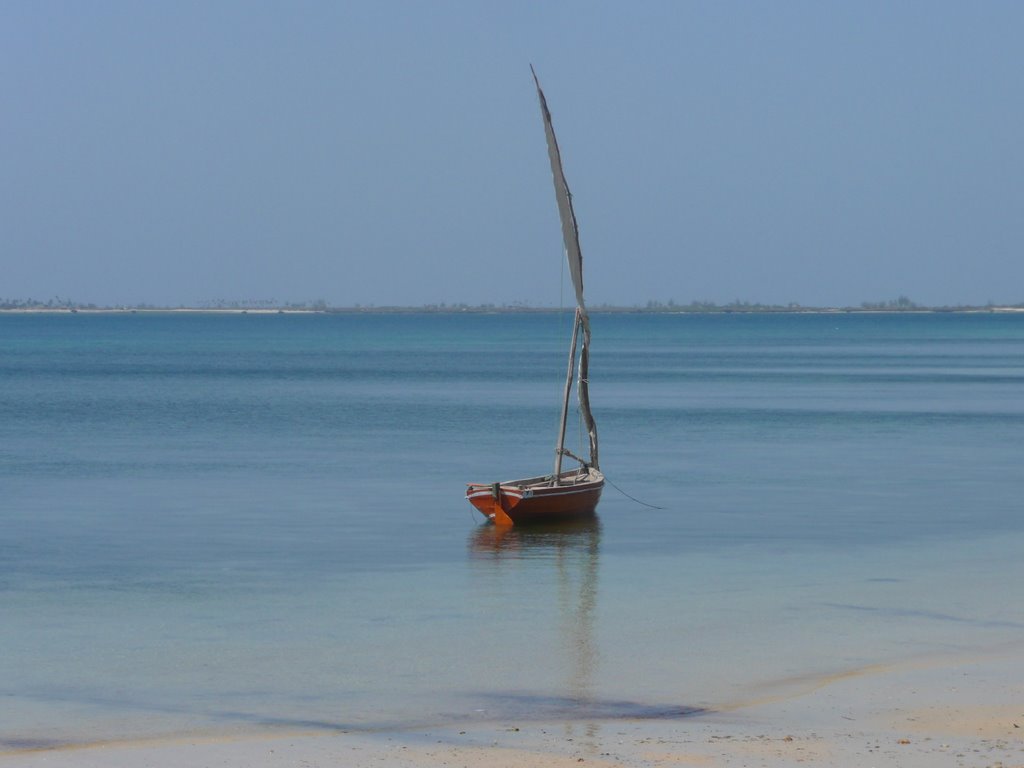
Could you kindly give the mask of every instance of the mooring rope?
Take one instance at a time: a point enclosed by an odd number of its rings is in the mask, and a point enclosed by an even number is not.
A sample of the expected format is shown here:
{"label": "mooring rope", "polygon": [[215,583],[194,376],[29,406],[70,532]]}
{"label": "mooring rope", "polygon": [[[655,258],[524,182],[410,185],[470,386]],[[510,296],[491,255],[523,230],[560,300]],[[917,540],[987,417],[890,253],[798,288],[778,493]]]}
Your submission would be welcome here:
{"label": "mooring rope", "polygon": [[647,503],[625,492],[614,483],[605,474],[605,479],[609,484],[623,495],[635,502],[651,509],[662,510],[667,508]]}

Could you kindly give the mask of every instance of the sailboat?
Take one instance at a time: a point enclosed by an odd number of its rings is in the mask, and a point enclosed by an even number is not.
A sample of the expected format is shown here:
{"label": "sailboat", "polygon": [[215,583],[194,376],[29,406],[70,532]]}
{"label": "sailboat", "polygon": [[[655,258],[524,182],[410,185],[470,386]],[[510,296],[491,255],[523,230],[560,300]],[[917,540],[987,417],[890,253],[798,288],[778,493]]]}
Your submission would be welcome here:
{"label": "sailboat", "polygon": [[[555,454],[553,474],[486,484],[468,483],[466,495],[470,503],[486,517],[497,525],[551,522],[594,515],[605,481],[599,468],[597,428],[590,408],[588,371],[591,331],[583,294],[582,255],[571,193],[564,175],[559,149],[546,100],[535,71],[531,68],[542,115],[567,261],[575,292],[576,306]],[[565,435],[574,373],[577,381],[577,398],[583,423],[589,437],[589,460],[578,457],[565,447]],[[563,469],[564,457],[578,462],[577,468]]]}

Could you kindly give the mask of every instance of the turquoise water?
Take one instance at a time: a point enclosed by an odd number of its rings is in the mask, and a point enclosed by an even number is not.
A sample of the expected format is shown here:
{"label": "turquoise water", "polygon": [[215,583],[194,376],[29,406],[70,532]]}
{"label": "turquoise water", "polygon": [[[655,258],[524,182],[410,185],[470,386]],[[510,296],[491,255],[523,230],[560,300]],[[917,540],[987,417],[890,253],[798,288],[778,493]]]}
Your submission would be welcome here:
{"label": "turquoise water", "polygon": [[500,531],[479,523],[463,496],[464,484],[549,471],[571,318],[558,315],[76,315],[0,315],[0,749],[124,737],[276,727],[371,728],[483,720],[506,723],[535,718],[666,716],[741,703],[777,681],[941,653],[980,653],[1016,640],[1024,626],[1021,440],[1024,429],[1024,315],[595,315],[591,387],[605,473],[613,484],[659,509],[642,506],[608,486],[595,523],[566,529]]}

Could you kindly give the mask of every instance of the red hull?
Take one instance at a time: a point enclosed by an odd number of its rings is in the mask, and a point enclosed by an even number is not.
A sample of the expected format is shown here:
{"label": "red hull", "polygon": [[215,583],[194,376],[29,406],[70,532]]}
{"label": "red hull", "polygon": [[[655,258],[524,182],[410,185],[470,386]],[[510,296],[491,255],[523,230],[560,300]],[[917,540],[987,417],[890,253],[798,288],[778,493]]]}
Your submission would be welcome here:
{"label": "red hull", "polygon": [[551,522],[592,516],[599,501],[604,483],[603,475],[598,470],[590,469],[582,473],[574,471],[561,474],[559,485],[551,485],[550,480],[542,477],[491,484],[469,484],[466,493],[469,502],[486,517],[498,525],[506,525]]}

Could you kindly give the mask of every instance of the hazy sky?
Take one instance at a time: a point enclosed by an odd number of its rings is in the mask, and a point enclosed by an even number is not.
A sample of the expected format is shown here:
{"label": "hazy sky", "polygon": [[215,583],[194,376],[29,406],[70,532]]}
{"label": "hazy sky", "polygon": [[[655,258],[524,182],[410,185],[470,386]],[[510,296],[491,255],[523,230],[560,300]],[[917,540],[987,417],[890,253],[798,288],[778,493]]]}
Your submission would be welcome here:
{"label": "hazy sky", "polygon": [[922,303],[1024,302],[1024,2],[557,2],[312,2],[0,0],[0,297],[47,299],[56,295],[84,302],[186,304],[218,299],[325,300],[332,304],[513,303],[556,305],[571,292],[561,286],[561,240],[530,63],[534,63],[549,100],[577,207],[590,303],[636,304],[652,299],[856,304],[905,294]]}

